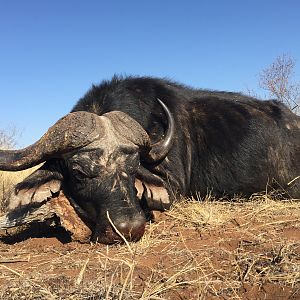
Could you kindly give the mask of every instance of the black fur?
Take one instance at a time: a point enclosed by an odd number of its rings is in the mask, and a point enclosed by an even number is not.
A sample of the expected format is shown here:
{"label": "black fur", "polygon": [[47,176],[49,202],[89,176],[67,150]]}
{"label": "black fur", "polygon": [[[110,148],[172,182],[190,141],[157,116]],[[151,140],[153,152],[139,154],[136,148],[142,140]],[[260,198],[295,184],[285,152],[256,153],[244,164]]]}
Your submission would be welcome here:
{"label": "black fur", "polygon": [[[166,126],[166,120],[164,112],[157,102],[157,98],[162,99],[171,111],[174,117],[176,125],[176,137],[173,147],[168,156],[168,161],[164,160],[160,165],[154,166],[144,165],[144,167],[162,178],[173,194],[194,195],[199,192],[204,197],[208,192],[218,196],[241,194],[249,196],[253,193],[265,190],[268,185],[287,188],[287,182],[300,175],[300,130],[295,124],[300,122],[298,117],[289,110],[282,104],[276,101],[262,101],[237,93],[197,90],[167,80],[144,77],[137,78],[133,77],[124,78],[115,77],[111,80],[94,87],[74,106],[73,111],[86,110],[100,115],[109,111],[118,110],[125,112],[140,123],[147,130],[154,144],[163,136]],[[289,191],[294,196],[300,197],[299,184]],[[287,129],[288,124],[292,127],[295,129]]]}
{"label": "black fur", "polygon": [[[111,81],[107,81],[93,87],[74,107],[72,111],[87,111],[100,115],[113,111],[122,111],[137,121],[147,132],[153,144],[162,139],[168,125],[166,115],[157,98],[161,99],[167,106],[173,115],[175,123],[175,135],[172,147],[166,158],[155,164],[146,163],[142,158],[141,150],[133,150],[131,154],[121,149],[117,150],[110,161],[116,168],[107,172],[97,165],[97,159],[102,157],[102,150],[108,150],[101,144],[95,149],[83,154],[80,149],[71,153],[69,157],[52,159],[17,186],[17,189],[33,188],[53,179],[61,181],[66,194],[74,198],[91,217],[94,221],[94,240],[110,243],[120,239],[111,228],[106,215],[110,211],[114,224],[119,225],[126,238],[137,240],[142,236],[147,212],[152,209],[167,209],[179,195],[205,197],[208,193],[218,197],[234,197],[237,193],[248,197],[253,193],[264,191],[268,188],[281,188],[291,197],[300,198],[300,180],[295,180],[293,184],[287,184],[300,175],[300,119],[282,104],[276,101],[262,101],[236,93],[222,92],[193,89],[167,80],[144,77],[114,77]],[[159,190],[166,189],[170,199],[169,204],[152,202],[155,207],[149,207],[146,194],[147,184]],[[135,186],[137,178],[145,188],[140,202],[137,200]],[[117,165],[118,158],[124,158],[125,164]]]}

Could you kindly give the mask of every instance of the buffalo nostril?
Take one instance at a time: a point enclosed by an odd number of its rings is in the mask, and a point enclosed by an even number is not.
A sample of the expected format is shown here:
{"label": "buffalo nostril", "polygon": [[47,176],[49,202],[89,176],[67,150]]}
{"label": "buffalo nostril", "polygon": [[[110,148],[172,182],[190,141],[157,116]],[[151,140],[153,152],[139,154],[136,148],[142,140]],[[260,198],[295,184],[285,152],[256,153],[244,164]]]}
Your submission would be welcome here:
{"label": "buffalo nostril", "polygon": [[141,216],[136,218],[132,220],[128,220],[115,224],[115,225],[117,229],[126,239],[127,240],[132,241],[136,241],[140,239],[143,235],[145,230],[145,226],[146,222],[144,217]]}
{"label": "buffalo nostril", "polygon": [[107,244],[112,244],[118,242],[124,242],[124,237],[128,241],[138,241],[143,235],[145,230],[146,220],[144,216],[140,215],[129,218],[124,217],[118,220],[113,220],[112,221],[108,213],[108,223],[104,223],[100,222],[96,224],[96,227],[93,233],[92,240],[96,242],[99,242]]}

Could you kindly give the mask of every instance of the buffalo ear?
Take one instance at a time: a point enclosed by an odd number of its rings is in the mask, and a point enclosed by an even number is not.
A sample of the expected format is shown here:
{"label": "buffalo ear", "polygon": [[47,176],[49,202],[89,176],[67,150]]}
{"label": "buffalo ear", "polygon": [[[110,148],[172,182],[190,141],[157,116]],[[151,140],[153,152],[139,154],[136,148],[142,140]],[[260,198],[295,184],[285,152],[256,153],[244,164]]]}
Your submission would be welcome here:
{"label": "buffalo ear", "polygon": [[137,196],[140,201],[146,201],[146,207],[150,210],[154,210],[163,211],[170,208],[171,204],[170,198],[169,194],[167,190],[164,186],[160,186],[145,182],[143,182],[136,178],[135,183],[135,187],[137,192]]}
{"label": "buffalo ear", "polygon": [[31,203],[40,203],[48,200],[59,193],[60,189],[61,191],[63,177],[58,167],[56,167],[57,163],[52,161],[49,161],[35,171],[21,182],[16,185],[10,195],[6,200],[6,211],[9,211],[20,208]]}

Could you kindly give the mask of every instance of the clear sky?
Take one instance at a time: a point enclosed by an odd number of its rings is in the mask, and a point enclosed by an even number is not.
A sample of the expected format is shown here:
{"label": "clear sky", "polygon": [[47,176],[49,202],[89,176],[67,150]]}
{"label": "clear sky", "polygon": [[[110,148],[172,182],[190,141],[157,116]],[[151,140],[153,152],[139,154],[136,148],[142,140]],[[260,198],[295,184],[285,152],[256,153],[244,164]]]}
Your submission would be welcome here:
{"label": "clear sky", "polygon": [[159,0],[110,0],[104,1],[80,0],[0,0],[0,128],[4,129],[14,124],[22,133],[18,146],[25,146],[35,141],[59,118],[71,110],[76,101],[94,84],[100,83],[104,79],[109,79],[113,74],[144,75],[167,77],[195,87],[233,91],[244,91],[248,88],[257,88],[258,73],[278,56],[284,53],[291,55],[298,61],[296,71],[300,75],[300,0],[294,0],[218,0],[195,1]]}

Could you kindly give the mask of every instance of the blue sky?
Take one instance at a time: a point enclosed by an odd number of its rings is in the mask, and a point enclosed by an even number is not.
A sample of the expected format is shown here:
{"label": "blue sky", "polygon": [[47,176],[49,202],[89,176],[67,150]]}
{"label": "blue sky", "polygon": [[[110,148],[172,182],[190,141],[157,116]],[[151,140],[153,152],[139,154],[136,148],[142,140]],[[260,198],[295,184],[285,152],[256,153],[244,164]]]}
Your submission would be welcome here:
{"label": "blue sky", "polygon": [[266,0],[238,1],[234,0],[180,1],[172,0],[128,1],[28,0],[0,0],[0,128],[4,129],[14,125],[22,134],[18,146],[25,146],[35,141],[59,118],[70,111],[74,104],[91,86],[111,77],[113,74],[144,75],[167,77],[195,87],[233,91],[245,91],[248,87],[253,89],[257,87],[258,73],[278,56],[284,53],[291,55],[298,61],[295,73],[300,74],[300,0]]}

